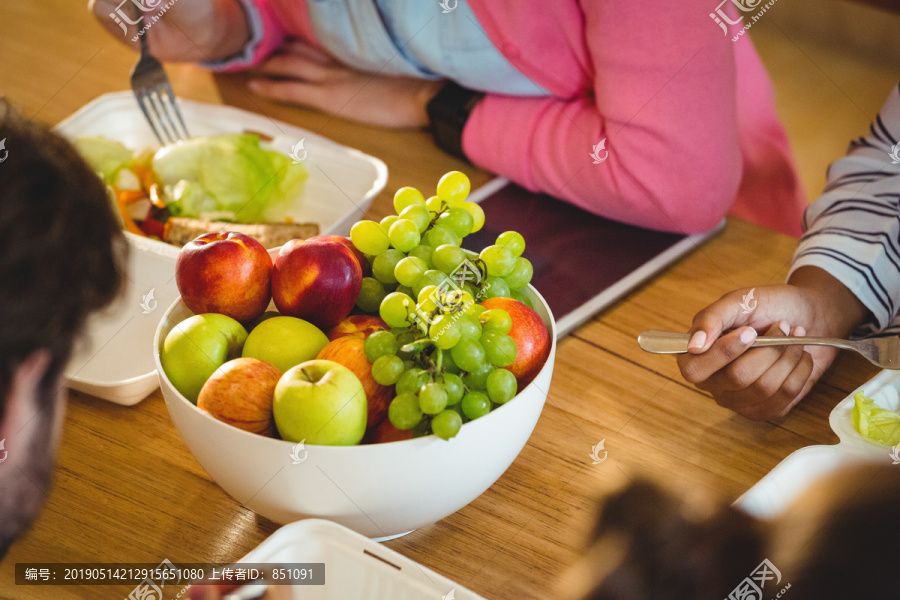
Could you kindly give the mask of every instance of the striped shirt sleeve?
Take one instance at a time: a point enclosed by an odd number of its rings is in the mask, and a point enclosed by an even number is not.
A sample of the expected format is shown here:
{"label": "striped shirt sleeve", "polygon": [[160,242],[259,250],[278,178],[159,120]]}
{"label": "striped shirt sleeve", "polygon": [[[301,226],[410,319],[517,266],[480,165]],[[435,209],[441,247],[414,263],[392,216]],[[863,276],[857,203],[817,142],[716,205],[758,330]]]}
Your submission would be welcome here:
{"label": "striped shirt sleeve", "polygon": [[883,330],[897,324],[900,305],[900,184],[900,86],[894,88],[880,113],[870,127],[870,134],[853,141],[846,156],[838,160],[829,167],[825,192],[807,208],[803,221],[804,234],[795,253],[791,273],[802,266],[816,266],[828,272],[848,287],[874,315],[873,327]]}

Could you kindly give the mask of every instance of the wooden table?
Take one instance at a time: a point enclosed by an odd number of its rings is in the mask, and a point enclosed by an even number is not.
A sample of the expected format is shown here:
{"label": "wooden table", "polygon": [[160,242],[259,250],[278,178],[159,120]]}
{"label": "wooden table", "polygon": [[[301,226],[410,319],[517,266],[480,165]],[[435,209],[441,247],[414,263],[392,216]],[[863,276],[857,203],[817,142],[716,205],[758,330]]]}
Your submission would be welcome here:
{"label": "wooden table", "polygon": [[[784,419],[768,423],[751,423],[720,407],[680,378],[673,358],[641,353],[634,339],[642,329],[685,329],[696,311],[731,289],[783,280],[795,240],[733,219],[722,234],[560,342],[546,408],[527,446],[505,475],[475,502],[440,522],[386,545],[489,598],[552,598],[561,573],[575,556],[599,495],[639,475],[650,475],[680,487],[734,500],[792,451],[810,444],[836,442],[826,420],[832,406],[877,370],[861,359],[846,354],[803,403]],[[13,585],[14,564],[20,562],[223,562],[239,559],[279,527],[235,502],[213,483],[181,441],[158,391],[133,408],[122,407],[79,393],[71,394],[53,491],[38,522],[0,564],[0,598],[46,598],[50,588],[54,598],[123,598],[131,587],[26,587]],[[0,89],[29,116],[53,124],[102,93],[125,89],[135,56],[102,31],[80,2],[69,0],[7,2],[0,6]],[[405,184],[430,189],[443,172],[464,169],[478,186],[491,177],[436,150],[426,132],[379,130],[308,111],[275,105],[247,94],[239,76],[215,77],[193,66],[169,66],[176,94],[197,100],[229,103],[293,123],[384,159],[391,178],[371,210],[377,218],[389,212],[391,192]],[[588,454],[598,441],[605,440],[609,459],[594,466]]]}

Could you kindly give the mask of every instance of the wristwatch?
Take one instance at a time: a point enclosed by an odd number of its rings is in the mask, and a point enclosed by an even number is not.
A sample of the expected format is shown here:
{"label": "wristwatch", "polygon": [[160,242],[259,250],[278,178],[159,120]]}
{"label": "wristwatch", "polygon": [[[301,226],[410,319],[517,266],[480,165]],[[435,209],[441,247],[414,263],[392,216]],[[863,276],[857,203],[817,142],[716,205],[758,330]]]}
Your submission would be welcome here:
{"label": "wristwatch", "polygon": [[462,132],[470,114],[479,100],[484,97],[484,93],[464,88],[449,80],[426,106],[432,132],[436,145],[445,151],[462,159],[467,159],[462,149]]}

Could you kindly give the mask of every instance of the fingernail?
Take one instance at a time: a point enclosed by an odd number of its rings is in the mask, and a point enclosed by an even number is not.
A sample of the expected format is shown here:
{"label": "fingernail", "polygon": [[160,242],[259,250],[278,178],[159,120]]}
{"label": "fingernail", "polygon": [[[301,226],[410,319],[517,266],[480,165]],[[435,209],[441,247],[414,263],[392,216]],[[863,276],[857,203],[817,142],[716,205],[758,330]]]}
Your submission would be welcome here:
{"label": "fingernail", "polygon": [[796,336],[800,337],[805,336],[806,332],[806,330],[801,326],[797,326],[794,330],[794,331],[793,335]]}
{"label": "fingernail", "polygon": [[260,87],[260,83],[259,81],[254,79],[255,80],[251,80],[248,82],[248,86],[253,92],[259,91]]}
{"label": "fingernail", "polygon": [[790,329],[789,325],[786,322],[783,321],[779,322],[779,327],[785,336],[789,335]]}
{"label": "fingernail", "polygon": [[756,331],[751,327],[747,327],[742,330],[739,339],[744,344],[749,344],[754,341],[757,336]]}
{"label": "fingernail", "polygon": [[702,348],[706,344],[707,336],[705,332],[701,330],[694,333],[689,342],[688,347],[694,349],[698,349]]}

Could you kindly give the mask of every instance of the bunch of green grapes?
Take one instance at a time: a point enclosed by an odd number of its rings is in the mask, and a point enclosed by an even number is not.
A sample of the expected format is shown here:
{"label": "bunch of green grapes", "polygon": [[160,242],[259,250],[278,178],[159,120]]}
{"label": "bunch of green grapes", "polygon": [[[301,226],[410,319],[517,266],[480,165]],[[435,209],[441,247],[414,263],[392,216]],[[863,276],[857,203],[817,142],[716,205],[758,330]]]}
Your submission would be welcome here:
{"label": "bunch of green grapes", "polygon": [[530,262],[521,256],[526,245],[521,234],[511,231],[500,234],[495,243],[477,254],[461,247],[464,237],[483,228],[485,215],[478,204],[466,201],[471,185],[464,173],[450,171],[439,180],[435,196],[426,200],[418,190],[407,186],[397,191],[393,201],[396,212],[380,221],[360,221],[351,228],[352,244],[367,256],[372,268],[372,276],[364,278],[357,306],[364,312],[377,313],[392,329],[372,334],[365,342],[365,353],[372,365],[373,377],[382,385],[395,385],[396,396],[389,406],[388,418],[395,427],[424,435],[432,432],[445,440],[455,436],[464,422],[482,416],[515,396],[517,389],[516,378],[505,368],[514,362],[518,348],[510,335],[511,315],[500,309],[487,310],[477,302],[494,297],[511,297],[531,305],[521,291],[531,280],[534,271]]}

